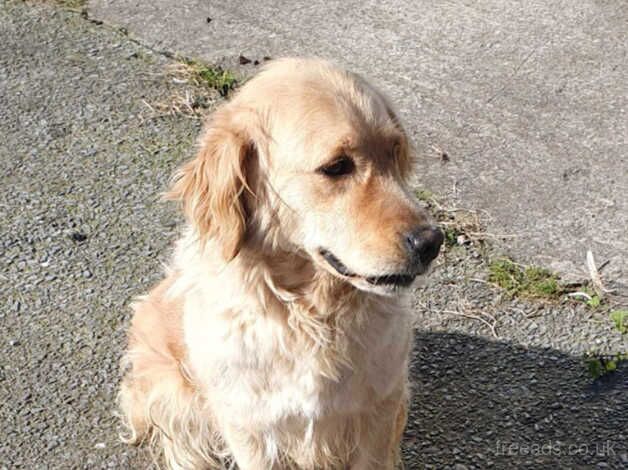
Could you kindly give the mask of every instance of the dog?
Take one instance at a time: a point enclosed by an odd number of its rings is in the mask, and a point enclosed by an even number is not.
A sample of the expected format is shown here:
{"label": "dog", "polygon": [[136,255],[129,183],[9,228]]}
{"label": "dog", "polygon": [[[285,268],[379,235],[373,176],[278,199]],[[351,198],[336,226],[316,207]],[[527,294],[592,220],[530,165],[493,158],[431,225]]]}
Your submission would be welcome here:
{"label": "dog", "polygon": [[272,61],[209,117],[200,140],[198,154],[176,173],[168,198],[179,201],[188,222],[163,281],[135,303],[119,398],[125,429],[124,439],[130,443],[148,442],[171,469],[239,468],[243,470],[314,469],[393,469],[399,462],[409,391],[407,370],[412,341],[412,319],[406,296],[415,279],[424,276],[443,243],[443,235],[408,189],[415,159],[405,130],[386,97],[362,77],[319,59],[292,58]]}

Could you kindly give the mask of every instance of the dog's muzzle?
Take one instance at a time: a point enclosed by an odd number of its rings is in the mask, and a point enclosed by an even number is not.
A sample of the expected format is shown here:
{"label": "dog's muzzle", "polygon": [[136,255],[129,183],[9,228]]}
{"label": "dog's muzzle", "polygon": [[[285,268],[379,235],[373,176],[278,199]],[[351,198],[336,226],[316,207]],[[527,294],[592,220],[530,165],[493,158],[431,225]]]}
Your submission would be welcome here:
{"label": "dog's muzzle", "polygon": [[363,276],[353,272],[336,256],[330,251],[323,248],[319,249],[319,253],[334,270],[341,275],[348,278],[358,278],[363,279],[370,284],[377,286],[391,286],[406,287],[410,285],[418,275],[424,274],[433,260],[437,257],[444,239],[444,234],[439,228],[430,226],[422,226],[412,231],[404,236],[404,244],[408,252],[409,262],[407,272],[394,273],[372,276]]}
{"label": "dog's muzzle", "polygon": [[412,273],[404,273],[388,274],[376,276],[361,276],[352,272],[331,252],[325,249],[319,249],[320,254],[334,270],[343,276],[350,278],[360,278],[365,280],[372,285],[385,285],[407,287],[413,282],[417,275],[421,274],[425,271]]}

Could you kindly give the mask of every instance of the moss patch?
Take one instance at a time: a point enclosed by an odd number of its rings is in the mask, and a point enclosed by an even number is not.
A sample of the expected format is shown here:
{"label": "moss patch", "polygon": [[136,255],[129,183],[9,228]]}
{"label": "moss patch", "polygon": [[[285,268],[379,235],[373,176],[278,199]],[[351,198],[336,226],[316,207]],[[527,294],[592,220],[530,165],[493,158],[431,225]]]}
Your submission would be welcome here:
{"label": "moss patch", "polygon": [[497,285],[507,291],[510,296],[518,296],[530,298],[551,299],[557,299],[563,294],[564,290],[559,284],[557,276],[546,269],[534,266],[521,266],[506,258],[503,258],[492,261],[489,265],[489,281]]}

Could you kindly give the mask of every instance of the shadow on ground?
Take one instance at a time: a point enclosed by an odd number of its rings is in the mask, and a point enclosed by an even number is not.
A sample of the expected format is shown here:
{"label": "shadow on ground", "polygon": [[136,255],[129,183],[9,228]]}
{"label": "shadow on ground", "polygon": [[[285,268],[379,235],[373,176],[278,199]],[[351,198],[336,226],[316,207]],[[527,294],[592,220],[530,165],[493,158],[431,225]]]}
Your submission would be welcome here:
{"label": "shadow on ground", "polygon": [[594,381],[589,377],[582,360],[552,349],[527,348],[459,334],[418,332],[412,360],[411,377],[414,389],[410,414],[403,447],[404,462],[407,469],[444,468],[438,462],[451,462],[451,467],[460,470],[467,468],[625,468],[628,463],[626,432],[628,428],[628,410],[626,403],[628,384],[628,368],[625,363],[615,373]]}

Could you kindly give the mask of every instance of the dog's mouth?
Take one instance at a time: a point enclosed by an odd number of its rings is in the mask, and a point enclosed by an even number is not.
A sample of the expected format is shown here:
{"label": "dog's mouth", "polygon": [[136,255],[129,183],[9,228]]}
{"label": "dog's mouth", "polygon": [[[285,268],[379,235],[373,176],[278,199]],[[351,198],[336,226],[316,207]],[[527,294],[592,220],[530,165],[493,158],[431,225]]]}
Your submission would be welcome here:
{"label": "dog's mouth", "polygon": [[319,249],[319,253],[332,268],[341,275],[346,277],[363,279],[371,285],[380,286],[403,287],[407,287],[413,282],[417,275],[422,274],[422,272],[417,272],[413,274],[407,273],[396,273],[374,276],[361,276],[352,272],[332,253],[328,250],[324,249]]}

